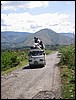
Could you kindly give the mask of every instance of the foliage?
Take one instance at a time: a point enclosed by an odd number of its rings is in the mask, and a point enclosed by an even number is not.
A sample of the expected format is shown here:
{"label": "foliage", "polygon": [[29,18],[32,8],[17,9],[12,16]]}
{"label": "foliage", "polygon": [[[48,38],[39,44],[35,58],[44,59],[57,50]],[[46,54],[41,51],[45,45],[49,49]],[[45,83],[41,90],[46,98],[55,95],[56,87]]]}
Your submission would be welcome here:
{"label": "foliage", "polygon": [[46,55],[50,54],[51,52],[52,54],[52,50],[48,49],[45,50]]}
{"label": "foliage", "polygon": [[62,98],[65,99],[75,99],[75,47],[73,45],[69,45],[71,46],[68,46],[60,48],[61,57],[59,65],[60,64],[61,65],[60,69],[61,73],[61,77],[62,87],[61,86],[62,90]]}
{"label": "foliage", "polygon": [[11,68],[16,66],[22,61],[27,59],[27,51],[23,51],[19,50],[18,52],[18,50],[16,51],[12,50],[14,51],[10,50],[5,50],[7,51],[1,52],[1,71],[4,71]]}
{"label": "foliage", "polygon": [[46,49],[54,50],[58,50],[61,46],[62,45],[56,44],[54,45],[45,45]]}
{"label": "foliage", "polygon": [[75,99],[75,71],[71,69],[70,70],[67,66],[63,65],[65,66],[61,67],[61,76],[62,88],[61,86],[62,90],[61,93],[62,91],[62,98],[65,99]]}
{"label": "foliage", "polygon": [[60,63],[62,65],[68,65],[70,67],[74,67],[75,65],[75,47],[73,46],[67,46],[65,47],[60,49],[61,54],[62,52]]}

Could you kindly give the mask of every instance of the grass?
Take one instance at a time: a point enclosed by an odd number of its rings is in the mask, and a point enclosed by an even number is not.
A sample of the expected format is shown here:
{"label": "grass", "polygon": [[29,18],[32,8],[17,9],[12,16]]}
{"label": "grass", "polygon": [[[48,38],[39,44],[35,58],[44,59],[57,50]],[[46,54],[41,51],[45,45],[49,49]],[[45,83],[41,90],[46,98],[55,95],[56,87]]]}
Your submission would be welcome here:
{"label": "grass", "polygon": [[47,50],[49,49],[45,50],[46,55],[51,54],[49,53],[54,53],[56,51],[52,50]]}
{"label": "grass", "polygon": [[62,98],[65,99],[75,99],[75,74],[74,69],[73,71],[70,67],[70,69],[66,66],[62,66],[60,70],[61,72],[61,76],[62,88],[62,92],[61,90],[62,94]]}
{"label": "grass", "polygon": [[1,71],[1,75],[3,75],[11,72],[17,69],[22,67],[23,66],[28,64],[28,60],[25,60],[23,61],[18,65],[15,67],[9,69],[5,71]]}

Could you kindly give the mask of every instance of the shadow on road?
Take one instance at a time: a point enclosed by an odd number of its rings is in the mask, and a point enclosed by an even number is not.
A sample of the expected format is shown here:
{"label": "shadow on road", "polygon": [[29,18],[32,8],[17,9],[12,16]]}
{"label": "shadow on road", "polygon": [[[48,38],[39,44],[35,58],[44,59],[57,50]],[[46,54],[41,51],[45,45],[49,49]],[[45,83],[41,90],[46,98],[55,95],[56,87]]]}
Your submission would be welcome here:
{"label": "shadow on road", "polygon": [[32,66],[26,65],[28,66],[25,66],[21,69],[25,70],[23,69],[37,69],[45,67],[43,66],[39,66],[41,65],[37,66],[39,65],[33,66]]}

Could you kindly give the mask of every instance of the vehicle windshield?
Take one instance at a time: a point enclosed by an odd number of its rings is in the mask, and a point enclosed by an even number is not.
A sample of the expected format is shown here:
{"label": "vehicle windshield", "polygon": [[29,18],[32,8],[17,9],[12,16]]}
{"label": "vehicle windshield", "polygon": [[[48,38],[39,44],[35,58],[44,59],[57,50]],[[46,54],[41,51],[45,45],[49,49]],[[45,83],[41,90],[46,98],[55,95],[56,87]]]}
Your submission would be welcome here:
{"label": "vehicle windshield", "polygon": [[34,56],[43,55],[43,51],[33,51],[29,53],[29,56]]}

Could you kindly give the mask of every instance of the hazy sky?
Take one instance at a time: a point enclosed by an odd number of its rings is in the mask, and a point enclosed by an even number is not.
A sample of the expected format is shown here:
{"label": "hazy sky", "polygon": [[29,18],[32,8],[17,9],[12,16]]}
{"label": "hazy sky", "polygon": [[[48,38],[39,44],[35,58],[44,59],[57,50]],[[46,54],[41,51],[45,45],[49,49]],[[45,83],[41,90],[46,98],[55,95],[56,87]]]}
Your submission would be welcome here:
{"label": "hazy sky", "polygon": [[11,31],[28,32],[35,32],[40,30],[41,29],[47,28],[51,29],[56,32],[75,32],[75,1],[1,1],[1,27],[1,31]]}

